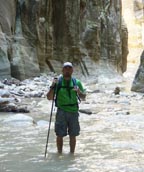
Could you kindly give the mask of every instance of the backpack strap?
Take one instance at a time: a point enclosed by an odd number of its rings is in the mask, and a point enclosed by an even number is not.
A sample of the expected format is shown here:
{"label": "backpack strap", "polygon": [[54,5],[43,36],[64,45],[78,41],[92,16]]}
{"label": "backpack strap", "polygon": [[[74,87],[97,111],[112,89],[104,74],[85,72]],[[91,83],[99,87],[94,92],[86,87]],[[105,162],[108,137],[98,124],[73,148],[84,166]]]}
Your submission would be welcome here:
{"label": "backpack strap", "polygon": [[[72,77],[73,86],[75,87],[79,86],[77,84],[76,78],[74,78]],[[79,101],[80,103],[81,101],[81,100],[78,94],[77,93],[77,97]]]}

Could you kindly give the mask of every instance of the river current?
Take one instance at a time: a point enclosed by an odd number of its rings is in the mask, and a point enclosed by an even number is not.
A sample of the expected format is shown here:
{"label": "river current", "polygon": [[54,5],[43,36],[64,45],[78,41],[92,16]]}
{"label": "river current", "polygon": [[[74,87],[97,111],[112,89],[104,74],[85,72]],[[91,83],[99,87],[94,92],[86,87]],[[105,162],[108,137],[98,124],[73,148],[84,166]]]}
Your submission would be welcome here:
{"label": "river current", "polygon": [[[57,154],[55,139],[54,126],[55,111],[54,110],[52,120],[46,158],[44,157],[45,151],[48,128],[49,114],[47,110],[51,108],[46,99],[41,99],[37,101],[36,108],[29,114],[25,114],[32,117],[37,122],[41,120],[45,120],[42,123],[30,125],[16,125],[3,123],[4,119],[13,115],[12,113],[0,113],[0,172],[144,172],[144,117],[143,94],[133,94],[129,93],[125,96],[113,96],[110,94],[98,93],[88,97],[89,101],[87,104],[83,103],[79,106],[91,107],[94,112],[90,115],[81,113],[79,118],[80,122],[81,130],[80,136],[77,137],[77,142],[75,154],[73,155],[69,153],[69,142],[68,137],[64,138],[63,154]],[[27,100],[30,102],[35,100]]]}

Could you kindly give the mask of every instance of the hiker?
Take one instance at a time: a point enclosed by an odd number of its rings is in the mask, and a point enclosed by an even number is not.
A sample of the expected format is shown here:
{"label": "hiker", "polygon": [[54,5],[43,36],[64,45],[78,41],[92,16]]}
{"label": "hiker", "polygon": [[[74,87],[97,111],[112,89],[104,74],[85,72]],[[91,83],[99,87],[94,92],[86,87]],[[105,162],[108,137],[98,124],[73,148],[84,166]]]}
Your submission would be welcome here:
{"label": "hiker", "polygon": [[85,91],[81,83],[81,81],[72,77],[73,69],[73,64],[69,62],[65,62],[63,65],[62,72],[62,76],[58,79],[54,79],[47,95],[48,100],[53,100],[53,99],[54,90],[56,90],[55,103],[57,107],[56,117],[55,124],[55,130],[57,138],[56,139],[58,153],[62,153],[63,143],[63,137],[67,135],[68,134],[69,135],[70,153],[74,153],[76,144],[76,136],[78,136],[80,131],[79,120],[79,115],[78,111],[79,107],[78,104],[81,98],[82,99],[84,100],[86,96]]}

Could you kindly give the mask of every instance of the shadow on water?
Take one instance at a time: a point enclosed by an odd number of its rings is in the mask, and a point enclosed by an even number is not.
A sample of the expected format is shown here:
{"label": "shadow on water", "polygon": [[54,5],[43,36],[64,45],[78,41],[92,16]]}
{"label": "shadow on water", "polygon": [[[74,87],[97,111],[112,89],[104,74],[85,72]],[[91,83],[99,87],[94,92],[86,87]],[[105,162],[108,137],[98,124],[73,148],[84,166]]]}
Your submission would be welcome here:
{"label": "shadow on water", "polygon": [[[79,166],[76,161],[77,158],[81,156],[79,155],[75,155],[65,154],[59,155],[56,153],[49,153],[47,158],[45,159],[43,155],[39,155],[39,156],[20,161],[19,159],[15,160],[3,161],[3,163],[1,163],[0,168],[1,172],[11,171],[14,172],[14,171],[21,172],[55,172],[59,171],[60,172],[77,171],[81,171],[81,169],[79,167],[80,163]],[[84,169],[84,164],[83,167]]]}
{"label": "shadow on water", "polygon": [[[78,167],[76,165],[76,160],[78,156],[79,155],[73,155],[64,153],[60,155],[56,153],[53,153],[49,152],[47,158],[45,159],[42,155],[36,158],[31,159],[30,161],[33,162],[34,166],[38,164],[39,162],[38,168],[42,167],[41,170],[43,172],[49,171],[54,172],[60,171],[60,172],[64,171],[62,172],[73,171],[79,171]],[[32,170],[36,171],[37,170],[37,166],[35,169]]]}

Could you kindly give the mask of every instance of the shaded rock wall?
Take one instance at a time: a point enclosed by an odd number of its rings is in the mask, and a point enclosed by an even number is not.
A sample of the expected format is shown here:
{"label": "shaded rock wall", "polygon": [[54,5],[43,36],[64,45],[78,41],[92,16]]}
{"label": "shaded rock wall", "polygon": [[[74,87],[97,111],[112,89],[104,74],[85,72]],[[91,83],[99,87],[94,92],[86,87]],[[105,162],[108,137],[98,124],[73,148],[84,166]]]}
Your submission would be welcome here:
{"label": "shaded rock wall", "polygon": [[121,0],[109,0],[105,1],[93,0],[77,0],[73,1],[69,0],[65,0],[61,1],[57,0],[4,0],[0,0],[1,5],[0,10],[0,78],[11,76],[21,80],[34,76],[38,76],[42,72],[47,72],[51,71],[60,73],[62,64],[63,62],[68,60],[74,63],[76,69],[76,73],[80,73],[84,75],[91,75],[96,76],[102,73],[106,74],[110,73],[111,75],[114,71],[117,73],[123,73],[126,69],[128,51],[127,42],[128,34],[126,26],[122,20],[121,9]]}
{"label": "shaded rock wall", "polygon": [[[143,51],[140,58],[140,64],[136,73],[134,80],[132,84],[132,86],[131,90],[133,91],[140,92],[144,93],[144,51]],[[134,3],[134,8],[136,23],[138,23],[141,29],[141,42],[139,42],[140,45],[144,47],[144,2],[141,0],[135,0]]]}
{"label": "shaded rock wall", "polygon": [[0,76],[6,77],[10,77],[11,75],[10,60],[11,48],[12,37],[14,33],[15,27],[15,21],[16,9],[16,5],[14,0],[9,1],[7,0],[1,0],[0,3],[1,4],[0,7]]}
{"label": "shaded rock wall", "polygon": [[133,91],[140,92],[144,93],[144,50],[141,56],[140,64],[134,79],[131,90]]}

